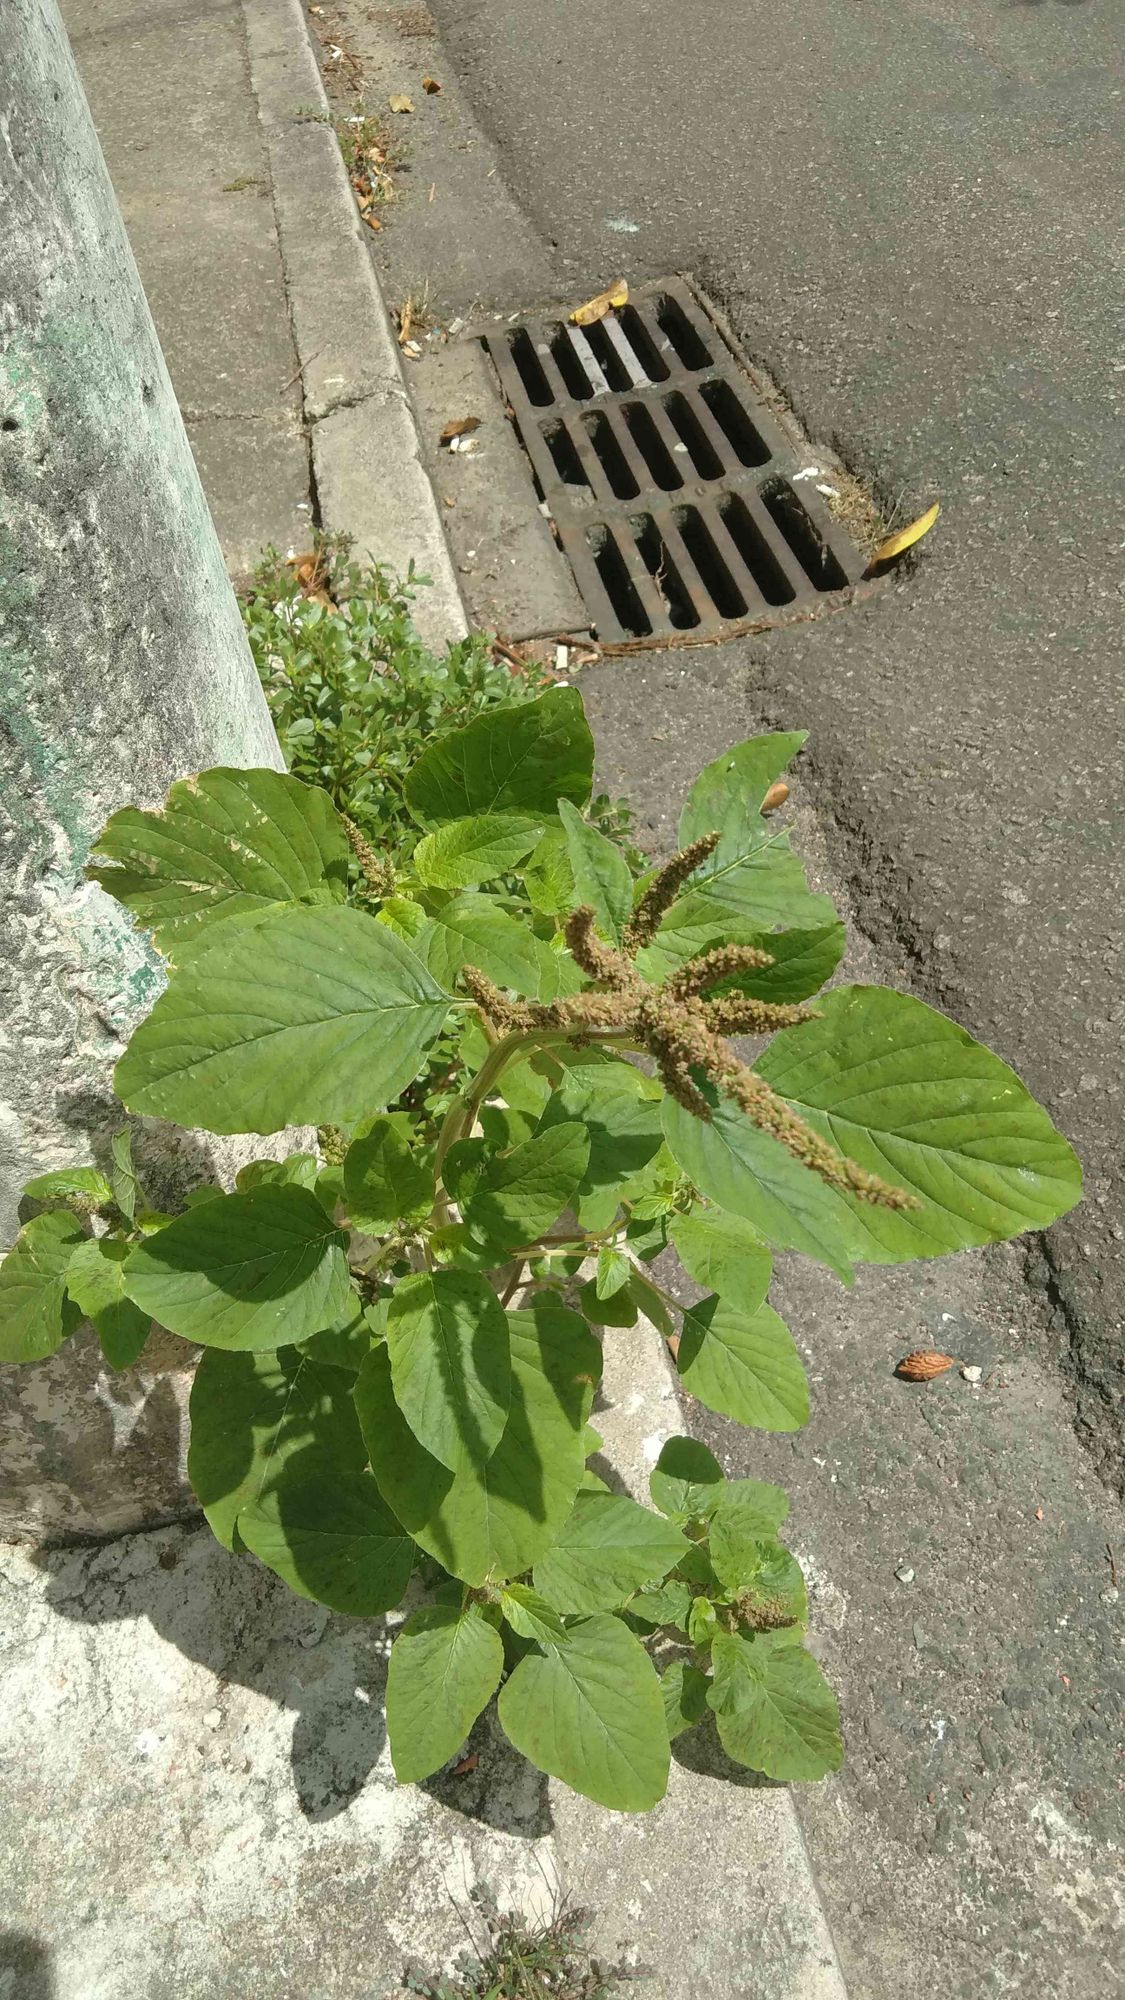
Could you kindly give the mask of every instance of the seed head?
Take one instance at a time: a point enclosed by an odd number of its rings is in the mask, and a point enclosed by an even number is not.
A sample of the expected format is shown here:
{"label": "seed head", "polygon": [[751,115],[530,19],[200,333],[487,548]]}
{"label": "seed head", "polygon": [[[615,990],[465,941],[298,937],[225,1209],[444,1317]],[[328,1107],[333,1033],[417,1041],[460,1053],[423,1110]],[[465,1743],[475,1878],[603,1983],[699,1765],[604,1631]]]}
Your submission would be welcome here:
{"label": "seed head", "polygon": [[654,936],[663,915],[671,906],[684,882],[718,845],[720,834],[716,831],[702,836],[675,855],[658,873],[634,911],[624,936],[625,948],[632,956]]}

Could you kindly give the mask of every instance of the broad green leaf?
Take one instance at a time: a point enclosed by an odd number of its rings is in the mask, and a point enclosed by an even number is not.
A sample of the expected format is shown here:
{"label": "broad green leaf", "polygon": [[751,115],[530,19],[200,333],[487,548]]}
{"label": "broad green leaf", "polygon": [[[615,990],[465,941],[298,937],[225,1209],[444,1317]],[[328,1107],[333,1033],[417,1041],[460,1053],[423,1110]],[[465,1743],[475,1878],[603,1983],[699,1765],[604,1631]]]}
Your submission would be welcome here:
{"label": "broad green leaf", "polygon": [[669,1738],[673,1741],[703,1718],[707,1711],[707,1700],[710,1683],[708,1676],[697,1667],[682,1660],[674,1660],[660,1675],[660,1684]]}
{"label": "broad green leaf", "polygon": [[778,1781],[814,1781],[839,1768],[843,1754],[836,1699],[812,1657],[800,1645],[794,1632],[734,1634],[719,1630],[712,1644],[713,1682],[708,1696],[724,1749],[737,1762]]}
{"label": "broad green leaf", "polygon": [[598,1254],[595,1287],[596,1298],[600,1301],[610,1298],[628,1283],[634,1268],[629,1260],[622,1252],[611,1245],[602,1245]]}
{"label": "broad green leaf", "polygon": [[850,1285],[858,1233],[844,1198],[791,1155],[777,1140],[760,1130],[738,1106],[705,1087],[713,1106],[711,1118],[704,1122],[669,1095],[663,1103],[663,1125],[668,1145],[682,1172],[719,1207],[750,1222],[753,1229],[777,1249],[796,1249],[828,1265]]}
{"label": "broad green leaf", "polygon": [[693,1598],[688,1614],[687,1629],[689,1639],[695,1647],[703,1649],[709,1648],[718,1628],[718,1617],[715,1605],[708,1596],[699,1595]]}
{"label": "broad green leaf", "polygon": [[107,1178],[97,1168],[80,1166],[60,1169],[37,1176],[25,1184],[23,1194],[41,1202],[73,1196],[100,1206],[113,1200],[113,1191]]}
{"label": "broad green leaf", "polygon": [[548,916],[559,916],[572,907],[574,896],[574,878],[565,831],[559,822],[549,823],[541,839],[520,871],[529,902],[534,910]]}
{"label": "broad green leaf", "polygon": [[836,920],[829,898],[808,891],[801,862],[790,850],[787,832],[763,819],[759,810],[768,788],[786,767],[805,739],[803,732],[755,737],[731,749],[704,769],[694,783],[681,816],[678,835],[681,847],[714,830],[721,834],[718,846],[690,879],[689,895],[770,931],[777,924],[822,928]]}
{"label": "broad green leaf", "polygon": [[265,1185],[193,1208],[132,1250],[125,1267],[126,1293],[138,1307],[171,1331],[206,1346],[232,1350],[268,1349],[295,1343],[340,1319],[351,1297],[345,1239],[314,1195],[302,1187]]}
{"label": "broad green leaf", "polygon": [[535,1565],[534,1588],[562,1613],[586,1613],[620,1607],[634,1592],[662,1579],[675,1565],[687,1544],[678,1530],[667,1521],[625,1496],[581,1492],[552,1545]]}
{"label": "broad green leaf", "polygon": [[722,944],[752,945],[772,954],[772,966],[743,972],[708,990],[713,993],[742,992],[772,1003],[796,1003],[812,997],[828,981],[842,957],[846,942],[845,927],[837,921],[808,929],[766,930],[690,891],[668,910],[653,941],[638,953],[637,964],[644,977],[658,984],[691,960]]}
{"label": "broad green leaf", "polygon": [[628,1601],[627,1612],[632,1617],[638,1617],[653,1627],[672,1626],[685,1630],[692,1600],[692,1592],[689,1583],[671,1575],[662,1583],[637,1593]]}
{"label": "broad green leaf", "polygon": [[544,1646],[567,1644],[568,1632],[559,1615],[548,1602],[524,1584],[512,1583],[501,1593],[500,1606],[502,1614],[517,1634]]}
{"label": "broad green leaf", "polygon": [[143,1198],[133,1161],[131,1132],[128,1127],[123,1127],[111,1137],[112,1166],[110,1176],[114,1200],[121,1212],[130,1223],[134,1220],[138,1204]]}
{"label": "broad green leaf", "polygon": [[578,989],[582,978],[569,954],[553,950],[548,942],[536,936],[529,926],[506,912],[498,902],[487,896],[466,892],[435,913],[418,936],[415,947],[434,977],[445,986],[452,987],[465,965],[473,966],[496,984],[535,999],[550,1001]]}
{"label": "broad green leaf", "polygon": [[261,1496],[238,1514],[237,1527],[244,1544],[269,1568],[300,1594],[348,1616],[371,1618],[399,1604],[412,1574],[414,1545],[387,1508],[369,1471],[348,1472],[321,1464],[306,1470],[297,1456]]}
{"label": "broad green leaf", "polygon": [[427,1216],[434,1200],[433,1174],[428,1160],[413,1151],[411,1122],[401,1114],[373,1118],[359,1126],[345,1156],[343,1169],[344,1187],[349,1216],[355,1227],[378,1236],[397,1223],[419,1223]]}
{"label": "broad green leaf", "polygon": [[0,1267],[0,1361],[18,1362],[39,1360],[53,1354],[81,1323],[82,1313],[66,1296],[67,1269],[74,1249],[86,1240],[82,1227],[67,1210],[49,1210],[26,1223]]}
{"label": "broad green leaf", "polygon": [[572,1200],[587,1168],[590,1150],[589,1134],[580,1123],[572,1121],[549,1126],[507,1153],[487,1155],[462,1207],[463,1219],[473,1234],[501,1248],[513,1248],[534,1242],[548,1230]]}
{"label": "broad green leaf", "polygon": [[595,1279],[590,1279],[579,1289],[578,1306],[585,1318],[597,1326],[631,1327],[637,1323],[638,1308],[629,1285],[603,1299],[599,1299]]}
{"label": "broad green leaf", "polygon": [[515,814],[498,813],[446,822],[419,841],[412,855],[412,865],[422,883],[440,888],[465,888],[509,874],[532,850],[543,832],[543,821]]}
{"label": "broad green leaf", "polygon": [[131,1246],[121,1238],[105,1237],[85,1239],[73,1252],[65,1274],[68,1295],[96,1330],[106,1362],[115,1369],[127,1368],[136,1361],[148,1337],[152,1318],[138,1309],[126,1295],[124,1265]]}
{"label": "broad green leaf", "polygon": [[273,770],[216,768],[174,783],[163,808],[152,813],[129,807],[113,815],[95,843],[95,864],[87,871],[144,926],[152,929],[158,948],[176,958],[178,945],[218,920],[251,914],[265,906],[304,902],[342,903],[347,891],[349,849],[344,827],[325,791]]}
{"label": "broad green leaf", "polygon": [[264,921],[248,938],[212,947],[178,972],[134,1035],[116,1070],[116,1088],[131,1110],[218,1132],[272,1132],[291,1123],[353,1123],[391,1102],[417,1072],[425,1048],[438,1035],[448,1010],[448,998],[413,952],[388,928],[353,908],[293,907]]}
{"label": "broad green leaf", "polygon": [[590,905],[594,909],[598,930],[612,942],[618,945],[633,908],[633,881],[628,865],[619,848],[595,827],[589,824],[567,800],[559,803],[559,815],[565,832],[568,854],[574,881],[573,905]]}
{"label": "broad green leaf", "polygon": [[190,1208],[204,1205],[210,1201],[223,1198],[225,1191],[223,1187],[214,1184],[204,1183],[188,1191],[184,1198],[186,1207]]}
{"label": "broad green leaf", "polygon": [[404,791],[409,810],[425,825],[481,814],[553,812],[562,797],[581,807],[590,798],[594,747],[579,693],[573,688],[551,688],[534,702],[488,710],[463,728],[444,735],[425,752],[408,774]]}
{"label": "broad green leaf", "polygon": [[760,1540],[775,1538],[789,1513],[789,1501],[784,1489],[772,1484],[751,1479],[725,1481],[718,1492],[711,1512],[709,1539],[712,1546],[717,1542],[726,1565],[738,1561],[738,1551],[743,1545]]}
{"label": "broad green leaf", "polygon": [[428,923],[428,914],[421,904],[408,897],[397,895],[384,899],[376,914],[376,920],[391,930],[411,947]]}
{"label": "broad green leaf", "polygon": [[766,1304],[749,1313],[712,1295],[685,1312],[677,1362],[683,1385],[709,1408],[751,1427],[783,1432],[797,1430],[809,1419],[808,1380],[792,1337],[781,1318]]}
{"label": "broad green leaf", "polygon": [[572,1119],[583,1125],[589,1137],[589,1160],[579,1186],[575,1207],[583,1228],[595,1230],[607,1228],[616,1213],[623,1187],[652,1162],[662,1148],[661,1089],[641,1071],[621,1059],[565,1067],[540,1116],[540,1130]]}
{"label": "broad green leaf", "polygon": [[352,1400],[353,1374],[286,1346],[275,1352],[227,1353],[213,1349],[203,1354],[191,1390],[188,1477],[215,1536],[229,1549],[241,1547],[236,1525],[239,1514],[267,1493],[290,1464],[310,1471],[320,1466],[333,1474],[361,1471],[368,1457]]}
{"label": "broad green leaf", "polygon": [[391,1648],[386,1691],[386,1718],[394,1771],[400,1782],[418,1782],[433,1774],[456,1753],[499,1684],[504,1665],[503,1640],[476,1603],[461,1610],[453,1606],[437,1606],[414,1612],[404,1625]]}
{"label": "broad green leaf", "polygon": [[667,1440],[663,1446],[649,1479],[650,1494],[655,1505],[667,1516],[677,1521],[710,1516],[717,1505],[725,1486],[724,1475],[718,1461],[705,1445],[691,1437],[677,1436]]}
{"label": "broad green leaf", "polygon": [[424,1448],[455,1473],[467,1464],[480,1466],[491,1456],[503,1433],[511,1399],[509,1330],[506,1316],[489,1284],[471,1272],[449,1270],[416,1274],[399,1282],[389,1303],[387,1339],[395,1398],[411,1430]]}
{"label": "broad green leaf", "polygon": [[380,1300],[376,1306],[361,1308],[354,1294],[350,1306],[336,1324],[323,1329],[300,1344],[300,1353],[316,1360],[347,1371],[354,1377],[358,1372],[374,1340],[385,1336],[386,1300]]}
{"label": "broad green leaf", "polygon": [[759,1071],[817,1131],[862,1167],[922,1198],[919,1210],[894,1211],[846,1197],[856,1237],[853,1255],[879,1264],[935,1256],[1042,1228],[1074,1205],[1081,1191],[1081,1170],[1075,1154],[1011,1068],[957,1025],[913,997],[869,985],[836,988],[822,998],[819,1019],[777,1036],[758,1064]]}
{"label": "broad green leaf", "polygon": [[800,1565],[790,1551],[772,1536],[755,1541],[731,1538],[721,1529],[710,1538],[710,1555],[726,1594],[737,1598],[747,1624],[787,1629],[807,1622],[808,1608],[806,1588]]}
{"label": "broad green leaf", "polygon": [[667,1788],[669,1752],[663,1700],[657,1675],[641,1643],[620,1620],[602,1613],[569,1628],[569,1644],[545,1654],[529,1653],[516,1667],[501,1692],[498,1707],[500,1723],[512,1743],[532,1764],[598,1803],[622,1811],[642,1811],[657,1803]]}
{"label": "broad green leaf", "polygon": [[601,1367],[601,1349],[579,1315],[540,1299],[531,1310],[509,1314],[513,1390],[507,1423],[498,1447],[483,1467],[468,1466],[455,1476],[417,1442],[394,1401],[387,1349],[375,1348],[364,1363],[356,1388],[356,1404],[376,1479],[393,1512],[416,1541],[455,1575],[477,1587],[489,1576],[501,1580],[522,1574],[531,1566],[568,1515],[582,1475],[586,1446],[583,1432]]}
{"label": "broad green leaf", "polygon": [[667,1339],[674,1333],[674,1322],[666,1300],[653,1283],[637,1269],[633,1267],[629,1281],[629,1294],[639,1312]]}
{"label": "broad green leaf", "polygon": [[697,1207],[688,1214],[677,1216],[669,1226],[672,1240],[685,1271],[709,1292],[715,1292],[747,1312],[753,1312],[764,1302],[772,1273],[772,1259],[757,1235],[744,1219],[725,1210]]}
{"label": "broad green leaf", "polygon": [[311,1190],[315,1189],[321,1170],[316,1154],[298,1151],[279,1161],[264,1159],[250,1161],[238,1170],[235,1179],[236,1189],[241,1192],[254,1187],[268,1184],[297,1185]]}

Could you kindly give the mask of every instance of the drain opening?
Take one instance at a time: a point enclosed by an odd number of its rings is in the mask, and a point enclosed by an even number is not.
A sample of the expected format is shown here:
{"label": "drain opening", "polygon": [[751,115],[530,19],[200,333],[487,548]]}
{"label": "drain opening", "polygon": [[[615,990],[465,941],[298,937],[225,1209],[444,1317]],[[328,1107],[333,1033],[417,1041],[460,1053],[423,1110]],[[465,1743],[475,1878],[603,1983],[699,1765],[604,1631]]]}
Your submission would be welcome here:
{"label": "drain opening", "polygon": [[712,355],[697,328],[688,317],[679,301],[675,297],[665,294],[659,301],[656,308],[657,322],[682,365],[689,370],[701,370],[713,366]]}
{"label": "drain opening", "polygon": [[578,354],[569,329],[560,326],[554,333],[549,343],[550,352],[568,392],[577,400],[589,401],[594,393],[594,388]]}
{"label": "drain opening", "polygon": [[615,496],[621,498],[635,498],[639,492],[639,483],[630,468],[612,425],[603,413],[585,414],[582,420],[595,453]]}
{"label": "drain opening", "polygon": [[744,466],[755,467],[768,463],[771,453],[730,384],[720,379],[702,384],[699,390],[700,396]]}
{"label": "drain opening", "polygon": [[675,524],[686,549],[719,614],[724,618],[733,619],[745,616],[747,604],[699,512],[694,508],[682,508],[675,514]]}
{"label": "drain opening", "polygon": [[520,327],[509,336],[508,344],[511,355],[529,402],[536,407],[550,406],[556,399],[551,389],[530,335],[526,329]]}
{"label": "drain opening", "polygon": [[789,485],[780,478],[763,487],[761,497],[764,505],[810,580],[818,589],[827,591],[842,588],[848,580],[834,554],[829,550],[819,530]]}
{"label": "drain opening", "polygon": [[768,604],[779,606],[792,602],[796,593],[741,495],[733,494],[723,501],[719,509],[720,518],[749,573]]}
{"label": "drain opening", "polygon": [[721,477],[724,468],[720,459],[690,403],[680,391],[673,391],[665,397],[663,407],[687,449],[696,473],[707,480]]}
{"label": "drain opening", "polygon": [[632,372],[626,365],[603,324],[596,323],[584,331],[586,338],[611,391],[629,390],[635,386]]}
{"label": "drain opening", "polygon": [[559,476],[567,485],[580,486],[589,490],[589,484],[571,433],[562,422],[541,425],[542,433]]}
{"label": "drain opening", "polygon": [[652,631],[652,625],[645,612],[621,551],[614,537],[606,527],[600,526],[589,531],[586,538],[602,584],[621,627],[630,637],[648,637]]}
{"label": "drain opening", "polygon": [[643,318],[636,308],[630,304],[619,314],[619,322],[640,365],[649,381],[657,383],[667,380],[670,370]]}
{"label": "drain opening", "polygon": [[638,551],[661,596],[664,609],[674,629],[679,630],[691,629],[700,623],[700,612],[693,603],[678,569],[652,516],[643,516],[630,521]]}
{"label": "drain opening", "polygon": [[623,413],[630,435],[643,458],[656,485],[664,491],[675,491],[684,485],[684,479],[647,405],[639,403],[625,405]]}

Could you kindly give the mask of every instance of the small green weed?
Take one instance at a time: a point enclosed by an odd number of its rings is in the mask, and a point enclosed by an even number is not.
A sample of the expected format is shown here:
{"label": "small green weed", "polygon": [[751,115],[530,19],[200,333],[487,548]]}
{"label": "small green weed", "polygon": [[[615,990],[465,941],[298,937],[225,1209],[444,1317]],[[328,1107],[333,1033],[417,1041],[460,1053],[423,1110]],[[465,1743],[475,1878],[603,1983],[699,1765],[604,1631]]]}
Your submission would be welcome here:
{"label": "small green weed", "polygon": [[511,1913],[502,1913],[490,1891],[483,1885],[470,1893],[488,1938],[483,1953],[463,1952],[457,1975],[447,1977],[430,1975],[420,1968],[408,1966],[404,1975],[406,1990],[427,2000],[610,2000],[623,1983],[645,1977],[644,1972],[621,1963],[611,1966],[588,1955],[583,1940],[591,1919],[587,1912],[564,1905],[549,1922],[533,1926]]}

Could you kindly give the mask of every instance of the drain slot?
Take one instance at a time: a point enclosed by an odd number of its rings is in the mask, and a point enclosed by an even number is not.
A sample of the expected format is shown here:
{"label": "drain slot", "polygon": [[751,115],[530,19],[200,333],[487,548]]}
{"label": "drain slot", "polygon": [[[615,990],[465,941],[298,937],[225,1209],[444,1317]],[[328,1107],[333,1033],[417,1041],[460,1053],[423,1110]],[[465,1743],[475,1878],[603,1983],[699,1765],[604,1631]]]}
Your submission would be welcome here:
{"label": "drain slot", "polygon": [[813,613],[826,599],[839,598],[864,575],[865,559],[814,493],[791,483],[801,466],[792,445],[686,284],[676,280],[651,286],[622,309],[583,329],[558,316],[483,334],[535,478],[597,633],[603,639],[659,639],[661,634],[719,635],[749,618],[763,625]]}

